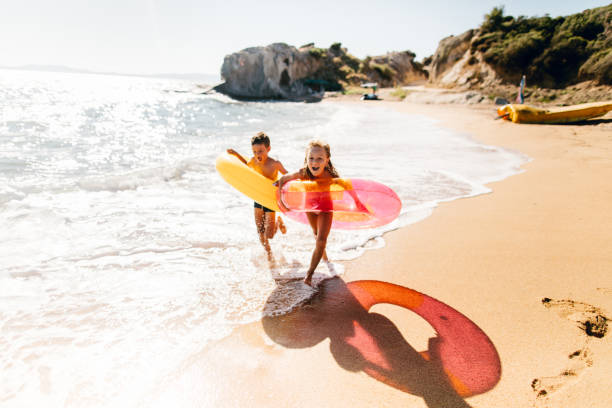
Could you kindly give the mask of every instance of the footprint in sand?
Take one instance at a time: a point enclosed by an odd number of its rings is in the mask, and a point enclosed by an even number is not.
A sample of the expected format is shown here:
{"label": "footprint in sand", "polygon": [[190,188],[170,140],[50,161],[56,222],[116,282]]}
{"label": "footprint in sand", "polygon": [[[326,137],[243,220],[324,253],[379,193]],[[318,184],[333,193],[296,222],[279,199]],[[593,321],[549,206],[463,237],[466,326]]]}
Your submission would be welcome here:
{"label": "footprint in sand", "polygon": [[606,335],[608,328],[608,318],[603,314],[602,310],[591,305],[585,303],[568,300],[555,300],[548,298],[543,298],[542,302],[544,306],[555,311],[560,316],[576,323],[579,328],[585,332],[585,344],[583,348],[572,353],[568,357],[569,361],[567,366],[560,375],[554,376],[537,378],[532,381],[531,385],[536,394],[536,406],[538,406],[538,402],[549,396],[556,391],[562,388],[578,381],[580,376],[586,368],[593,366],[592,354],[588,347],[590,337],[602,338]]}
{"label": "footprint in sand", "polygon": [[605,317],[601,309],[585,303],[568,300],[553,300],[549,298],[545,298],[541,300],[545,307],[555,310],[559,316],[566,318],[577,323],[579,328],[585,331],[586,335],[601,338],[605,336],[608,328],[608,318]]}
{"label": "footprint in sand", "polygon": [[565,386],[572,384],[578,381],[579,377],[586,368],[592,366],[593,362],[590,351],[586,345],[584,348],[573,353],[568,356],[570,360],[569,364],[563,372],[557,376],[543,377],[533,380],[531,386],[536,393],[538,398],[545,397]]}

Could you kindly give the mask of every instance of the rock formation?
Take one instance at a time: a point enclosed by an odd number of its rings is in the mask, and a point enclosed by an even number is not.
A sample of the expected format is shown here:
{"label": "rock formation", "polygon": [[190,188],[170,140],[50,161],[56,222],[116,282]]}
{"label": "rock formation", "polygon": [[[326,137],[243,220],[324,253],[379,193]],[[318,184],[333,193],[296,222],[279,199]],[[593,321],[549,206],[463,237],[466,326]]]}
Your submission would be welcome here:
{"label": "rock formation", "polygon": [[364,82],[377,82],[381,87],[402,85],[410,82],[426,80],[426,74],[421,65],[414,61],[415,54],[409,51],[389,53],[379,57],[368,57],[363,61],[353,56],[339,43],[332,44],[329,49],[317,48],[311,43],[298,49],[283,43],[277,43],[262,47],[252,47],[226,56],[221,69],[221,75],[225,82],[214,89],[237,99],[281,99],[310,101],[320,99],[326,90],[340,90],[348,84],[358,85]]}
{"label": "rock formation", "polygon": [[469,30],[458,36],[453,36],[447,37],[441,40],[436,51],[427,67],[429,71],[429,82],[438,86],[447,87],[457,87],[461,89],[470,89],[476,87],[487,87],[501,82],[502,80],[493,68],[483,60],[482,52],[471,53],[471,42],[479,33],[475,30]]}
{"label": "rock formation", "polygon": [[397,86],[412,83],[425,81],[427,78],[427,74],[423,69],[422,65],[418,63],[414,60],[416,55],[408,50],[401,52],[391,52],[381,56],[369,57],[364,60],[364,66],[362,69],[370,81],[380,83],[381,87]]}
{"label": "rock formation", "polygon": [[306,86],[300,80],[306,78],[320,68],[321,62],[309,55],[309,53],[283,43],[275,43],[264,47],[252,47],[226,56],[221,69],[221,75],[225,83],[217,87],[218,91],[236,98],[257,99],[308,99],[317,97],[316,93]]}
{"label": "rock formation", "polygon": [[458,36],[450,36],[445,38],[440,41],[431,62],[429,70],[429,78],[432,83],[439,80],[443,73],[459,61],[470,48],[470,41],[474,35],[474,30],[471,29]]}

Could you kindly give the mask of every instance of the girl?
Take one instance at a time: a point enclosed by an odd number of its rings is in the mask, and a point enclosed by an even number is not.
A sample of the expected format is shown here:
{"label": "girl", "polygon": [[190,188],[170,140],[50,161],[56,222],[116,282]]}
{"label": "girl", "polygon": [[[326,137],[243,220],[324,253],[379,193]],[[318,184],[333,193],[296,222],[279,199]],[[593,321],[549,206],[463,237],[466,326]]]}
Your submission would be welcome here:
{"label": "girl", "polygon": [[[340,177],[330,160],[330,149],[329,145],[321,141],[310,141],[305,156],[304,167],[297,172],[292,174],[288,174],[280,178],[277,183],[280,190],[286,182],[296,179],[309,180],[322,180]],[[333,221],[333,213],[322,211],[320,212],[308,212],[307,217],[316,239],[315,248],[312,255],[311,262],[304,281],[306,284],[311,286],[313,273],[322,258],[327,261],[327,257],[325,251],[327,238]],[[279,206],[284,210],[289,210],[280,198]]]}

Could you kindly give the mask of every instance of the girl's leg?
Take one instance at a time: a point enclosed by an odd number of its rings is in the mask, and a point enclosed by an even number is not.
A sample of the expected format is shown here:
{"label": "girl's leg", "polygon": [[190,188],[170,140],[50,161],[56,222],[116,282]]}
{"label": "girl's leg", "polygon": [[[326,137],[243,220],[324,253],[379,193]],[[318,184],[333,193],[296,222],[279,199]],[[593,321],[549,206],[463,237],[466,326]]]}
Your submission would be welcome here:
{"label": "girl's leg", "polygon": [[310,212],[307,212],[306,214],[307,218],[315,236],[317,235],[317,226],[318,214]]}
{"label": "girl's leg", "polygon": [[[311,285],[312,281],[312,276],[322,257],[325,252],[326,243],[330,231],[333,218],[333,212],[324,212],[317,214],[312,214],[316,219],[316,241],[315,248],[313,252],[309,269],[304,280],[305,284]],[[312,227],[314,219],[311,222],[311,217],[310,213],[308,218]]]}
{"label": "girl's leg", "polygon": [[[307,212],[306,214],[310,225],[312,229],[316,240],[318,228],[318,215],[324,213],[315,213]],[[328,258],[325,250],[324,249],[322,257],[324,261],[328,261]]]}

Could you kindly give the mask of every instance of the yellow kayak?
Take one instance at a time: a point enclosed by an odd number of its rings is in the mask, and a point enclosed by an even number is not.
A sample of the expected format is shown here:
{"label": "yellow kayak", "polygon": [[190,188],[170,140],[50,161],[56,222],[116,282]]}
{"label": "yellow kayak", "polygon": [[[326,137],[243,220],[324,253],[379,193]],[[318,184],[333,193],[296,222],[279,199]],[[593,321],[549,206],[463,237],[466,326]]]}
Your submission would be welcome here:
{"label": "yellow kayak", "polygon": [[588,103],[564,107],[558,107],[547,109],[542,109],[520,104],[509,104],[499,108],[497,111],[499,116],[516,123],[539,123],[548,124],[577,122],[601,116],[612,110],[612,101]]}

